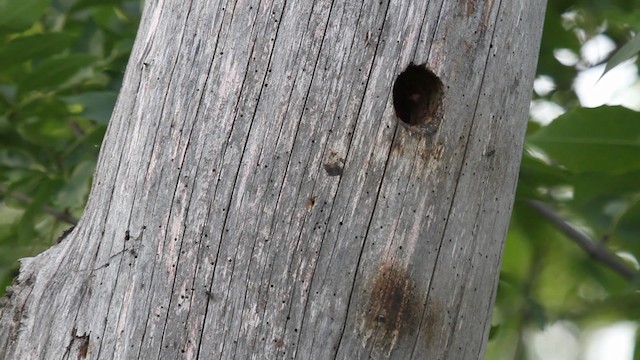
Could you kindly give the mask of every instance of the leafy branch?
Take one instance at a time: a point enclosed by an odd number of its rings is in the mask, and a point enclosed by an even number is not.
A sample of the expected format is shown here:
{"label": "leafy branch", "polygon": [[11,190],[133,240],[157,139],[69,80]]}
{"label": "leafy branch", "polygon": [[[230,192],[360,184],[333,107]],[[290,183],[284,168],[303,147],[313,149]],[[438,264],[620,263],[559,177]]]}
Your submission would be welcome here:
{"label": "leafy branch", "polygon": [[582,233],[577,230],[571,225],[559,216],[552,208],[540,201],[534,200],[526,200],[526,203],[541,214],[591,256],[591,257],[607,266],[628,280],[632,280],[637,277],[638,272],[625,263],[617,256],[611,252],[600,242],[592,240]]}

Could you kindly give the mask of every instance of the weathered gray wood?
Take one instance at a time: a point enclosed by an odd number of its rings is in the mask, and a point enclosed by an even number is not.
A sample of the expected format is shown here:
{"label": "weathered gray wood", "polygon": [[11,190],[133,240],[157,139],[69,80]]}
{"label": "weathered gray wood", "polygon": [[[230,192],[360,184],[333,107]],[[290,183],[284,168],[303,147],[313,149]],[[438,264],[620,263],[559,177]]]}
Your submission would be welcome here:
{"label": "weathered gray wood", "polygon": [[[328,359],[332,358],[457,359],[483,358],[496,288],[502,247],[512,205],[545,4],[545,0],[323,1],[278,1],[245,2],[196,0],[189,2],[148,1],[120,95],[102,149],[89,203],[79,225],[62,243],[23,263],[20,276],[0,311],[0,354],[6,359],[113,358]],[[434,136],[417,135],[397,124],[390,99],[394,78],[411,62],[427,63],[444,82],[444,119]]]}

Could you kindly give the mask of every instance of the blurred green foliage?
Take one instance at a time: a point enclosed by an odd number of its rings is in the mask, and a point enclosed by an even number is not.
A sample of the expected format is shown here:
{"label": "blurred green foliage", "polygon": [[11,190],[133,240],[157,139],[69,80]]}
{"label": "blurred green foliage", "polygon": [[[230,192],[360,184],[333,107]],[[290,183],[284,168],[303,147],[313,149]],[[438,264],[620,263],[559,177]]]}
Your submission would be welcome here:
{"label": "blurred green foliage", "polygon": [[[556,321],[566,321],[581,329],[610,324],[623,320],[637,322],[640,318],[638,279],[630,281],[591,257],[527,204],[526,199],[539,199],[557,211],[559,216],[604,246],[612,253],[626,253],[628,258],[619,257],[619,261],[637,270],[637,260],[640,253],[640,140],[640,113],[618,106],[605,106],[587,109],[580,106],[573,84],[580,71],[603,65],[609,58],[605,57],[601,63],[590,63],[581,53],[583,44],[597,35],[605,35],[614,41],[618,48],[629,42],[640,28],[640,0],[549,0],[537,73],[553,80],[555,87],[550,93],[534,94],[534,100],[548,101],[562,107],[565,113],[546,126],[530,122],[522,161],[516,201],[504,251],[501,275],[494,316],[494,328],[486,355],[487,359],[527,359],[531,352],[525,341],[528,332],[539,330]],[[566,49],[576,55],[578,63],[564,66],[553,54],[558,49]],[[640,354],[636,346],[636,359]]]}
{"label": "blurred green foliage", "polygon": [[99,147],[122,81],[123,72],[131,50],[141,12],[141,2],[137,0],[105,0],[101,1],[79,0],[0,0],[0,290],[1,294],[16,270],[18,258],[33,255],[52,245],[63,230],[71,226],[79,217],[86,201]]}
{"label": "blurred green foliage", "polygon": [[[540,329],[550,322],[566,320],[581,326],[625,320],[637,321],[640,315],[638,287],[639,280],[630,281],[594,260],[522,200],[539,199],[554,208],[566,220],[578,225],[595,241],[602,241],[611,252],[625,252],[636,259],[640,250],[640,119],[638,112],[619,107],[581,108],[572,84],[580,70],[601,64],[590,64],[582,59],[575,65],[563,65],[553,56],[556,49],[567,49],[580,57],[582,44],[596,35],[605,34],[621,47],[640,26],[640,0],[549,0],[537,74],[549,76],[555,84],[553,91],[533,97],[558,104],[567,112],[548,126],[530,123],[512,220],[504,253],[503,264],[487,359],[527,358],[523,340],[527,329]],[[140,0],[0,0],[0,293],[16,271],[18,258],[33,255],[55,243],[57,237],[79,217],[86,201],[100,143],[117,96],[141,12]]]}

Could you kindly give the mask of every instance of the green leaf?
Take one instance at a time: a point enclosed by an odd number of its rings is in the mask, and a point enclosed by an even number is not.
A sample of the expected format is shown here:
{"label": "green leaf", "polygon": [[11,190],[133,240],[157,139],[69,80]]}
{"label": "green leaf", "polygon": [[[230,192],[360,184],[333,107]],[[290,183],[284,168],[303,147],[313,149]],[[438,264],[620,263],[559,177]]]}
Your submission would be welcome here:
{"label": "green leaf", "polygon": [[636,253],[640,250],[640,245],[637,240],[640,233],[640,202],[636,201],[629,204],[629,206],[622,215],[615,229],[617,235],[619,239],[627,249],[629,249]]}
{"label": "green leaf", "polygon": [[86,55],[71,55],[59,58],[50,59],[39,64],[33,72],[24,77],[20,83],[20,88],[21,92],[37,89],[49,88],[61,85],[82,69],[91,65],[95,60],[94,56]]}
{"label": "green leaf", "polygon": [[50,2],[50,0],[0,0],[0,32],[17,31],[21,31],[26,29],[42,16]]}
{"label": "green leaf", "polygon": [[549,318],[545,306],[538,301],[532,297],[527,297],[527,307],[526,307],[528,315],[530,321],[530,325],[535,326],[538,330],[542,330],[546,327],[544,326],[549,322]]}
{"label": "green leaf", "polygon": [[629,41],[615,52],[611,57],[607,63],[604,71],[600,78],[601,78],[609,71],[623,62],[631,58],[640,52],[640,36],[636,35]]}
{"label": "green leaf", "polygon": [[638,208],[638,197],[640,193],[640,171],[635,171],[618,175],[605,173],[584,173],[576,175],[573,181],[574,193],[573,200],[567,203],[576,213],[581,215],[594,232],[595,239],[607,239],[610,244],[623,244],[627,251],[638,249],[637,235],[632,232],[640,229],[635,222],[638,216],[634,214],[634,207]]}
{"label": "green leaf", "polygon": [[32,239],[37,237],[37,231],[36,226],[38,221],[45,214],[42,208],[45,204],[50,203],[51,199],[62,185],[62,181],[58,179],[46,180],[39,182],[37,189],[32,190],[33,197],[32,195],[31,201],[25,208],[26,210],[18,223],[18,237],[20,242],[28,244],[32,241]]}
{"label": "green leaf", "polygon": [[541,149],[553,159],[563,165],[571,171],[576,172],[596,171],[618,173],[640,169],[640,118],[640,114],[631,110],[621,107],[600,107],[591,109],[581,108],[572,110],[561,116],[549,125],[528,137],[528,143]]}
{"label": "green leaf", "polygon": [[627,197],[633,194],[640,192],[640,170],[634,171],[622,174],[598,173],[582,173],[573,177],[572,182],[574,189],[574,193],[573,202],[581,206],[592,200],[602,198],[609,200],[614,200]]}
{"label": "green leaf", "polygon": [[92,175],[95,169],[95,161],[85,161],[76,166],[71,175],[65,182],[63,186],[59,190],[55,196],[53,204],[60,209],[64,209],[77,207],[82,208],[79,204],[85,204],[90,187]]}
{"label": "green leaf", "polygon": [[95,120],[106,125],[109,120],[117,98],[117,92],[111,91],[98,91],[96,92],[86,92],[78,95],[63,97],[62,100],[69,105],[74,105],[78,104],[83,106],[82,115],[87,118]]}
{"label": "green leaf", "polygon": [[529,151],[525,151],[522,158],[520,173],[518,180],[517,199],[527,199],[539,197],[538,188],[550,188],[567,184],[570,173],[556,166],[549,165],[540,159],[534,157]]}
{"label": "green leaf", "polygon": [[635,343],[634,350],[633,359],[640,359],[640,345],[639,347],[640,341],[640,332],[636,331],[635,334]]}
{"label": "green leaf", "polygon": [[501,324],[496,324],[498,325],[491,325],[491,326],[488,339],[490,341],[494,339],[498,333],[500,329]]}
{"label": "green leaf", "polygon": [[40,34],[18,38],[4,45],[0,49],[0,69],[5,69],[31,59],[48,57],[55,54],[59,53],[69,46],[71,42],[71,38],[68,34],[62,33],[50,33],[46,34]]}

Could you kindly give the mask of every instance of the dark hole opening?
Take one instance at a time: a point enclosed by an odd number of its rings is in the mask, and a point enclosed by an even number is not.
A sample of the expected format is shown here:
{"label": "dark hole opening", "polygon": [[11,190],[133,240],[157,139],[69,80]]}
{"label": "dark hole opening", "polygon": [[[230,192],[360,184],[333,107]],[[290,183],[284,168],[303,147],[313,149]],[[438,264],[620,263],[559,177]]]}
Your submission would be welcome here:
{"label": "dark hole opening", "polygon": [[442,104],[443,86],[441,80],[430,70],[424,65],[418,65],[411,63],[403,72],[399,74],[394,83],[393,90],[393,102],[396,115],[400,121],[411,129],[426,134],[432,134],[436,132],[439,126],[442,115]]}

